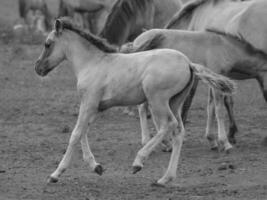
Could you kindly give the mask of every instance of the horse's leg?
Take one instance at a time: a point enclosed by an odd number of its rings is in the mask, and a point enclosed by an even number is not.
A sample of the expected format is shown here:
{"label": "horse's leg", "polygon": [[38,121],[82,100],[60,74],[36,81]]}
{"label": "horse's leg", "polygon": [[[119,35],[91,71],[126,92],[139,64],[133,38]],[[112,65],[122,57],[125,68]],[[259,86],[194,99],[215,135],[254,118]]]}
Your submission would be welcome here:
{"label": "horse's leg", "polygon": [[229,126],[228,141],[229,139],[230,143],[235,144],[236,142],[235,135],[237,131],[238,133],[238,129],[235,121],[233,110],[233,100],[232,96],[225,96],[224,99],[224,104],[226,108],[228,114],[229,120]]}
{"label": "horse's leg", "polygon": [[222,145],[223,149],[224,150],[228,153],[232,147],[232,146],[229,142],[227,137],[225,129],[223,108],[224,102],[224,96],[220,92],[216,91],[213,89],[214,98],[215,104],[215,112],[217,120],[218,128],[218,140],[221,145]]}
{"label": "horse's leg", "polygon": [[213,126],[214,128],[215,112],[215,105],[213,93],[211,88],[209,88],[208,98],[207,113],[207,123],[205,136],[208,140],[210,144],[211,148],[211,150],[217,150],[218,148],[218,146],[214,132],[211,130]]}
{"label": "horse's leg", "polygon": [[143,162],[163,139],[166,134],[171,131],[171,132],[175,129],[177,128],[177,121],[171,111],[169,107],[169,102],[166,100],[160,100],[161,97],[156,97],[158,98],[154,98],[153,102],[150,103],[152,116],[153,118],[154,123],[157,130],[157,133],[142,149],[138,151],[137,155],[133,163],[133,173],[135,173],[141,170],[143,166]]}
{"label": "horse's leg", "polygon": [[157,185],[158,184],[162,185],[176,178],[177,167],[179,162],[180,154],[185,133],[184,125],[181,116],[181,112],[182,106],[185,100],[191,91],[189,89],[182,94],[179,94],[173,97],[170,102],[170,107],[172,111],[175,115],[178,122],[178,126],[174,128],[174,129],[171,136],[172,136],[172,152],[168,168],[163,177],[157,181]]}
{"label": "horse's leg", "polygon": [[185,102],[184,103],[182,110],[182,119],[185,124],[187,119],[189,109],[190,109],[193,99],[194,96],[198,85],[199,80],[198,79],[197,77],[196,79],[195,77],[193,86]]}
{"label": "horse's leg", "polygon": [[78,143],[81,140],[82,134],[86,134],[86,130],[88,126],[88,122],[90,125],[94,120],[96,116],[96,111],[95,106],[93,110],[89,103],[88,101],[87,103],[85,99],[82,102],[80,107],[78,119],[74,129],[71,135],[67,149],[62,159],[57,168],[50,176],[48,180],[48,182],[57,182],[59,177],[68,167],[70,163]]}
{"label": "horse's leg", "polygon": [[83,156],[84,161],[88,163],[91,169],[93,169],[97,174],[102,175],[103,171],[103,170],[102,166],[98,163],[97,163],[93,154],[91,151],[88,140],[87,134],[85,133],[86,134],[82,134],[81,140],[81,144],[82,148]]}
{"label": "horse's leg", "polygon": [[185,133],[185,131],[183,123],[181,116],[181,111],[179,111],[179,113],[177,116],[178,123],[176,127],[172,127],[175,129],[172,132],[172,151],[168,167],[165,173],[162,178],[160,178],[157,182],[157,184],[163,185],[175,179],[176,177],[177,168],[180,156],[183,140]]}
{"label": "horse's leg", "polygon": [[141,133],[141,141],[142,145],[145,145],[151,138],[148,127],[147,113],[148,111],[148,104],[146,103],[144,103],[138,106],[139,117],[140,119]]}
{"label": "horse's leg", "polygon": [[[141,141],[143,146],[151,139],[153,135],[150,132],[148,128],[148,103],[145,103],[138,106],[139,117],[140,119],[141,133],[142,139]],[[170,142],[169,137],[163,139],[161,144],[162,146],[162,151],[167,152],[171,152],[172,148]]]}
{"label": "horse's leg", "polygon": [[265,73],[257,77],[257,80],[259,84],[263,95],[266,102],[267,102],[267,73],[265,76]]}

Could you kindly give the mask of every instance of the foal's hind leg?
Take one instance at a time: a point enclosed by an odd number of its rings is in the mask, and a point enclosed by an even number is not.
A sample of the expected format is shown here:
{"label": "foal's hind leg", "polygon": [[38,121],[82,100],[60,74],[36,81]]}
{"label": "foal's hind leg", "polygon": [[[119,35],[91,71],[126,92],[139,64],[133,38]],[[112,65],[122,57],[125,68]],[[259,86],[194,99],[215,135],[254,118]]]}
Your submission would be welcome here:
{"label": "foal's hind leg", "polygon": [[238,130],[235,120],[233,110],[233,100],[232,96],[225,96],[224,99],[224,104],[226,108],[228,114],[229,120],[229,127],[228,138],[230,142],[230,143],[235,144],[236,142],[235,135],[238,131]]}
{"label": "foal's hind leg", "polygon": [[215,134],[213,134],[215,133],[211,130],[213,126],[214,128],[215,118],[215,105],[213,93],[211,88],[209,88],[208,100],[207,111],[207,123],[205,136],[208,140],[210,143],[211,149],[213,150],[217,150],[218,148],[218,146]]}
{"label": "foal's hind leg", "polygon": [[[148,104],[147,102],[138,106],[139,118],[140,118],[141,134],[142,140],[141,140],[143,147],[153,136],[153,134],[151,134],[148,128]],[[171,152],[172,148],[170,142],[169,137],[163,139],[161,144],[162,146],[162,151],[167,152]]]}
{"label": "foal's hind leg", "polygon": [[185,133],[184,124],[181,115],[181,111],[183,103],[190,92],[186,90],[184,94],[179,94],[172,98],[170,102],[170,106],[172,111],[175,115],[178,122],[177,127],[174,127],[174,129],[171,135],[172,137],[172,152],[168,168],[163,177],[157,181],[157,184],[163,185],[168,182],[176,178],[177,167],[179,162],[180,154]]}
{"label": "foal's hind leg", "polygon": [[223,106],[224,102],[224,95],[219,92],[213,89],[213,93],[215,98],[214,97],[215,103],[215,112],[217,120],[218,128],[218,140],[221,145],[222,145],[224,151],[225,150],[227,153],[232,147],[232,146],[229,142],[226,134],[224,120]]}
{"label": "foal's hind leg", "polygon": [[157,130],[157,134],[140,150],[139,150],[135,159],[133,163],[133,173],[135,173],[142,169],[144,160],[145,160],[161,141],[162,141],[164,137],[168,132],[172,132],[177,126],[177,122],[169,107],[169,101],[165,99],[163,100],[159,99],[163,97],[156,97],[158,98],[153,97],[154,101],[150,103],[151,107],[151,111],[153,119],[155,125]]}

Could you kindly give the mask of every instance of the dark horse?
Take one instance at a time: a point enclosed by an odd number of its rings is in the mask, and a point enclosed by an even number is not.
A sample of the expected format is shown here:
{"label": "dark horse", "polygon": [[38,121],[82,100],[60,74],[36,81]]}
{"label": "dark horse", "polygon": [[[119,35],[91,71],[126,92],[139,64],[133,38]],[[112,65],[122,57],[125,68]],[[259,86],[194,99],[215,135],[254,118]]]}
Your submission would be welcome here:
{"label": "dark horse", "polygon": [[117,0],[117,1],[112,8],[110,13],[107,18],[106,23],[103,29],[100,34],[100,36],[107,39],[109,43],[115,44],[120,46],[126,42],[131,41],[137,37],[145,29],[158,28],[162,28],[180,8],[181,4],[180,0],[121,0]]}
{"label": "dark horse", "polygon": [[28,25],[30,25],[30,23],[27,18],[30,11],[32,11],[34,14],[36,11],[40,11],[44,16],[44,23],[46,31],[51,30],[51,20],[52,18],[47,6],[45,0],[19,0],[19,13],[21,18],[24,19],[25,23]]}

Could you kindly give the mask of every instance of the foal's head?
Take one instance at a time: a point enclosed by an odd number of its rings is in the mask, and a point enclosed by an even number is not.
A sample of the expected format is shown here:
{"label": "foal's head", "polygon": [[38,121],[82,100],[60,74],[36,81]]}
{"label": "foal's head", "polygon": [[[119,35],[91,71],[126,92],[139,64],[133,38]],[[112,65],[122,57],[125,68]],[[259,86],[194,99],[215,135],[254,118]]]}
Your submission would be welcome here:
{"label": "foal's head", "polygon": [[[87,45],[91,47],[91,50],[96,49],[105,53],[116,53],[118,50],[116,46],[112,46],[103,39],[96,36],[89,32],[85,32],[74,24],[67,18],[63,18],[57,19],[55,23],[54,29],[48,36],[45,43],[45,46],[42,52],[35,65],[35,69],[38,75],[43,76],[47,75],[50,71],[60,64],[64,59],[69,58],[68,54],[70,50],[69,47],[74,47],[71,42],[78,42],[83,45]],[[83,38],[83,40],[77,39],[78,38]],[[74,33],[77,37],[72,34],[69,33]]]}
{"label": "foal's head", "polygon": [[63,24],[60,20],[56,20],[55,22],[54,29],[49,34],[45,42],[43,50],[40,56],[36,62],[35,65],[35,70],[37,74],[41,76],[45,76],[65,59],[64,46],[62,45],[62,41],[60,40],[63,30]]}

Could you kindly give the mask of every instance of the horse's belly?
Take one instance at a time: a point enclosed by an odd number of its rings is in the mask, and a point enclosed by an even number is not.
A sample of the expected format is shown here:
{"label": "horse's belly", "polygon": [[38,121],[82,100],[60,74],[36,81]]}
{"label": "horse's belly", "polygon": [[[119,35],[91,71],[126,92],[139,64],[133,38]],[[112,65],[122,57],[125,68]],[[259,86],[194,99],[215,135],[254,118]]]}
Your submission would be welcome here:
{"label": "horse's belly", "polygon": [[116,90],[116,92],[112,94],[106,94],[100,102],[99,106],[99,110],[102,111],[115,106],[120,106],[137,105],[143,103],[146,99],[144,92],[141,86],[141,85],[136,87],[127,89],[123,88],[120,90]]}

